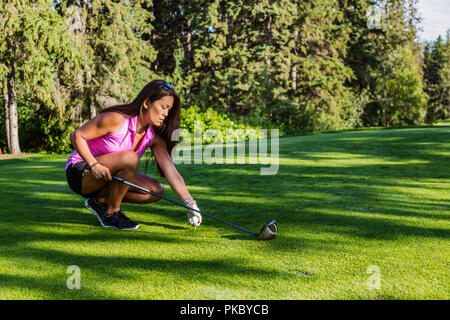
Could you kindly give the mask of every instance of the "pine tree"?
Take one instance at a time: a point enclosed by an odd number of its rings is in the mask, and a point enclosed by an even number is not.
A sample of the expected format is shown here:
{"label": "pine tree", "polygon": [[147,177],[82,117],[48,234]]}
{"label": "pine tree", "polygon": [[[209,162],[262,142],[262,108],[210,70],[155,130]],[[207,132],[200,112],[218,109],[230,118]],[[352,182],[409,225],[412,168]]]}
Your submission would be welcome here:
{"label": "pine tree", "polygon": [[402,125],[423,124],[427,108],[427,104],[428,96],[423,92],[422,77],[422,73],[419,66],[415,61],[415,57],[411,48],[405,46],[391,53],[385,62],[391,69],[390,73],[376,80],[376,86],[377,100],[383,105],[381,119],[383,126]]}
{"label": "pine tree", "polygon": [[299,115],[304,120],[306,129],[319,130],[333,130],[340,129],[346,126],[345,119],[350,102],[350,89],[344,85],[353,77],[353,72],[344,62],[344,58],[347,52],[350,29],[345,22],[343,13],[336,5],[335,1],[299,1],[299,13],[301,13],[299,41],[301,74],[297,91],[299,95],[298,102],[301,108]]}
{"label": "pine tree", "polygon": [[[355,78],[349,84],[353,89],[354,95],[361,97],[363,112],[359,117],[363,125],[373,126],[404,122],[411,118],[411,114],[419,115],[423,114],[423,102],[426,96],[420,93],[423,89],[419,64],[420,60],[418,46],[415,42],[417,30],[417,25],[420,20],[417,10],[417,0],[370,1],[364,0],[340,0],[340,6],[346,15],[346,20],[352,27],[349,45],[349,53],[346,57],[346,63],[351,66],[355,74]],[[410,74],[416,80],[407,81],[409,88],[401,95],[397,90],[396,97],[386,96],[396,91],[395,87],[400,81],[404,81],[408,69],[416,71],[417,75]],[[380,26],[369,26],[371,17],[368,10],[370,5],[374,6],[380,15]],[[392,101],[399,103],[398,108],[404,110],[404,119],[389,119],[387,115],[394,115]],[[410,106],[411,112],[400,106],[414,101],[419,104]],[[390,89],[386,87],[386,82],[394,86]],[[424,120],[420,117],[414,121],[420,123]],[[416,108],[422,109],[421,113],[417,112]],[[411,92],[411,96],[407,96],[407,92]],[[405,66],[406,61],[411,65]],[[405,54],[404,58],[398,55]]]}
{"label": "pine tree", "polygon": [[[341,25],[342,16],[333,6],[333,1],[318,4],[314,1],[273,1],[264,1],[217,1],[203,4],[201,18],[194,25],[195,35],[193,39],[195,75],[192,79],[192,101],[204,107],[214,105],[217,109],[227,113],[253,119],[266,119],[276,123],[283,123],[294,130],[337,128],[344,126],[342,114],[348,103],[349,90],[343,84],[351,75],[351,68],[345,67],[342,57],[345,53],[347,31]],[[316,39],[314,35],[323,35],[322,39]]]}
{"label": "pine tree", "polygon": [[426,83],[426,91],[430,97],[429,106],[430,106],[427,113],[427,122],[431,123],[437,120],[444,119],[450,116],[450,105],[449,101],[450,89],[450,45],[449,41],[450,31],[448,31],[445,42],[440,35],[435,42],[426,44],[424,50],[424,79]]}
{"label": "pine tree", "polygon": [[134,0],[124,1],[102,0],[67,0],[69,1],[58,2],[55,6],[61,16],[68,20],[73,20],[71,34],[83,55],[84,59],[81,72],[78,74],[79,82],[76,92],[76,98],[79,104],[89,107],[89,118],[95,116],[99,107],[106,107],[102,101],[128,101],[147,83],[156,76],[151,70],[151,64],[156,58],[156,52],[151,45],[149,37],[153,29],[151,22],[154,18],[149,9],[153,3],[149,0]]}
{"label": "pine tree", "polygon": [[0,1],[0,10],[3,14],[0,21],[0,73],[6,76],[7,105],[5,105],[5,114],[9,116],[9,129],[7,126],[8,148],[11,153],[21,153],[19,139],[17,93],[18,88],[23,88],[23,91],[29,93],[29,99],[40,102],[50,109],[56,109],[56,113],[60,115],[64,112],[57,100],[57,70],[59,65],[64,64],[69,70],[77,69],[78,56],[76,48],[65,30],[65,23],[50,6],[49,1],[42,0],[29,2],[29,1],[12,0],[12,1]]}

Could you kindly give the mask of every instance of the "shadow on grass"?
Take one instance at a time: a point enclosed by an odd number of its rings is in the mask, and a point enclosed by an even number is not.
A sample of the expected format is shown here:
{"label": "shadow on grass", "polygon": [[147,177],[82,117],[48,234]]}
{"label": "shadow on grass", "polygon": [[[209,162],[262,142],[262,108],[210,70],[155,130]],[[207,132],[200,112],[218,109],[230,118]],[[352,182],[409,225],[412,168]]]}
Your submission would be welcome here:
{"label": "shadow on grass", "polygon": [[166,229],[175,230],[188,230],[190,229],[186,227],[182,227],[174,225],[165,224],[153,222],[147,223],[143,222],[139,222],[140,226],[141,225],[151,226],[162,227]]}
{"label": "shadow on grass", "polygon": [[[440,238],[448,238],[448,229],[406,224],[399,218],[436,219],[450,219],[450,202],[445,199],[429,199],[419,194],[412,194],[411,190],[423,188],[445,192],[450,174],[448,163],[450,127],[438,127],[353,131],[282,139],[280,147],[281,162],[277,176],[260,176],[261,165],[179,165],[178,169],[189,185],[200,188],[195,195],[204,211],[251,230],[257,228],[273,218],[280,224],[280,233],[285,225],[306,230],[317,227],[319,231],[392,241],[401,236]],[[73,194],[65,183],[64,165],[66,160],[32,160],[28,159],[6,160],[0,171],[0,184],[5,191],[1,204],[4,209],[10,207],[12,212],[3,217],[6,221],[21,224],[54,222],[93,225],[98,224],[93,216],[80,215],[76,208],[82,208],[82,198]],[[178,219],[181,215],[169,205],[161,201],[151,205],[160,214],[170,219]],[[16,170],[23,173],[18,180],[1,174],[2,170]],[[151,226],[160,226],[177,231],[185,228],[149,222],[143,222]],[[314,163],[287,165],[282,160],[309,160]],[[350,161],[340,164],[332,155],[341,154]],[[237,234],[227,238],[241,240],[251,238],[251,236]],[[374,160],[380,163],[351,163],[362,159]],[[205,219],[204,223],[214,226],[222,226],[217,222]],[[175,199],[173,192],[169,191],[169,197]],[[20,178],[27,180],[25,184],[20,182]],[[132,206],[133,210],[139,210],[137,206]]]}
{"label": "shadow on grass", "polygon": [[[302,249],[314,251],[332,251],[338,242],[343,243],[349,239],[390,241],[405,237],[420,238],[448,239],[449,231],[445,224],[431,226],[426,223],[449,219],[450,200],[421,194],[422,189],[446,194],[450,177],[448,162],[450,127],[361,131],[281,139],[280,151],[281,162],[277,176],[260,176],[260,165],[181,165],[177,167],[188,185],[192,186],[201,208],[206,212],[255,232],[270,219],[276,219],[279,225],[279,233],[273,241],[265,242],[263,250],[297,252]],[[170,224],[144,221],[143,225],[172,229],[175,236],[142,230],[126,233],[90,228],[99,224],[91,213],[83,213],[83,198],[73,194],[67,185],[64,170],[65,159],[27,159],[0,161],[0,187],[2,191],[0,202],[2,225],[0,232],[1,258],[18,263],[29,269],[44,263],[56,267],[55,276],[42,277],[0,274],[0,286],[51,298],[73,299],[76,294],[88,299],[129,298],[90,287],[88,282],[82,293],[75,293],[65,287],[66,267],[75,264],[110,283],[132,276],[134,271],[169,273],[193,283],[207,283],[226,286],[236,278],[245,275],[257,280],[298,279],[295,275],[269,267],[247,266],[238,258],[168,259],[122,256],[115,254],[104,256],[38,248],[30,243],[41,243],[51,241],[62,243],[96,243],[100,246],[114,245],[123,241],[155,243],[183,244],[178,232],[185,232],[185,228]],[[253,236],[234,231],[211,219],[205,219],[203,223],[208,227],[223,230],[216,233],[229,246],[233,241],[256,240]],[[179,222],[179,210],[161,201],[151,205],[156,213]],[[330,234],[341,236],[340,240],[307,239],[312,234]],[[73,225],[76,232],[89,227],[90,233],[64,233]],[[32,226],[55,226],[48,232],[36,230]],[[205,247],[211,241],[208,237],[194,239]],[[341,163],[335,159],[337,154],[350,161]],[[138,206],[130,205],[134,211],[145,211]],[[244,287],[246,283],[240,281],[235,287]],[[293,165],[284,164],[282,160],[293,161]],[[169,191],[168,197],[175,199],[173,192]],[[294,162],[309,160],[308,164]],[[357,163],[361,159],[370,161]]]}
{"label": "shadow on grass", "polygon": [[95,290],[73,290],[69,290],[67,287],[66,280],[71,275],[61,272],[60,271],[59,278],[54,276],[48,277],[30,277],[8,274],[0,274],[0,288],[3,288],[3,292],[12,288],[15,295],[15,299],[38,299],[40,298],[49,300],[82,299],[87,299],[91,300],[98,299],[106,299],[110,300],[115,299],[121,299],[115,295],[111,295],[103,292],[101,293]]}
{"label": "shadow on grass", "polygon": [[[28,261],[32,259],[33,263],[44,262],[53,266],[53,277],[29,277],[6,274],[0,274],[0,287],[7,288],[22,289],[48,298],[69,299],[77,298],[77,295],[90,299],[125,299],[130,297],[118,294],[111,295],[95,289],[100,281],[92,277],[101,277],[101,283],[113,286],[120,281],[131,282],[135,281],[134,275],[144,273],[148,275],[152,273],[169,273],[184,281],[189,281],[192,286],[208,283],[215,286],[228,286],[235,278],[250,274],[253,280],[296,279],[294,274],[281,272],[275,269],[271,270],[243,265],[241,260],[228,258],[200,260],[188,259],[166,259],[134,257],[113,255],[109,256],[98,256],[64,251],[34,248],[22,248],[3,250],[2,258],[20,261]],[[71,265],[77,265],[85,276],[82,278],[83,288],[79,294],[66,288],[66,280],[69,276],[66,272],[67,267]],[[245,284],[234,283],[233,288],[245,287]]]}

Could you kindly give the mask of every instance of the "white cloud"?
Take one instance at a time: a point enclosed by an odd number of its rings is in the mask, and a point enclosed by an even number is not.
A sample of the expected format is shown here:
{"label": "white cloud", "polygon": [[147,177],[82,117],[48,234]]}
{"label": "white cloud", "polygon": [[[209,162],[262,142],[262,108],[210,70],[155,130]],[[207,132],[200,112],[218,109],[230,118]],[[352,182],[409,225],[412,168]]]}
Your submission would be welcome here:
{"label": "white cloud", "polygon": [[450,0],[419,0],[418,4],[418,8],[420,16],[422,17],[422,21],[420,25],[423,29],[423,31],[418,33],[421,40],[435,40],[440,35],[445,36],[447,29],[450,29]]}

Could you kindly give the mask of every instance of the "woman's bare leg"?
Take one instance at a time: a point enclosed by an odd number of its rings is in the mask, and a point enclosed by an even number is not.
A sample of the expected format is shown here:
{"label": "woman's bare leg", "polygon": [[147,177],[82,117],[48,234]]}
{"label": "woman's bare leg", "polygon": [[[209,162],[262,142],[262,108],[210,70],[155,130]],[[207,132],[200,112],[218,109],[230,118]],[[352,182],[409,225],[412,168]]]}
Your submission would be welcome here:
{"label": "woman's bare leg", "polygon": [[[106,187],[108,191],[106,200],[107,206],[107,214],[110,214],[120,209],[120,205],[129,188],[129,186],[113,180],[114,181],[109,182],[95,178],[90,171],[86,171],[82,179],[82,183],[81,190],[83,194],[89,193],[104,189]],[[109,169],[112,175],[115,175],[125,180],[134,181],[136,175],[139,168],[139,158],[135,151],[122,151],[103,155],[95,158],[99,163]]]}
{"label": "woman's bare leg", "polygon": [[[161,198],[142,191],[133,187],[130,187],[123,198],[122,202],[131,203],[142,204],[146,204],[158,201]],[[137,173],[134,180],[130,182],[158,194],[163,195],[164,191],[163,185],[158,181],[154,179],[143,174]],[[97,197],[97,201],[106,203],[110,192],[109,188],[110,184],[108,184],[98,193]]]}

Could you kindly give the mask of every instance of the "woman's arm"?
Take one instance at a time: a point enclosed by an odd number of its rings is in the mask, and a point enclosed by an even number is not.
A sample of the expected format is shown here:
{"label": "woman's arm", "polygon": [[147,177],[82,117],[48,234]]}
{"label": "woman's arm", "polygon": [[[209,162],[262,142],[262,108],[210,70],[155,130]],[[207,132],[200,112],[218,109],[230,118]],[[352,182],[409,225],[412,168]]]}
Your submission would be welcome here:
{"label": "woman's arm", "polygon": [[[183,177],[179,173],[175,167],[171,158],[167,151],[166,145],[164,140],[160,137],[156,135],[151,146],[152,152],[156,160],[172,190],[175,192],[179,199],[183,201],[191,196],[185,184]],[[196,204],[195,200],[191,200],[187,205],[191,206]]]}
{"label": "woman's arm", "polygon": [[106,113],[101,113],[80,127],[71,134],[70,138],[74,148],[81,157],[91,168],[94,175],[97,179],[102,178],[108,181],[112,180],[108,169],[100,164],[93,166],[97,161],[90,151],[86,140],[91,140],[116,131],[120,128],[124,120],[123,116],[115,112],[104,112]]}

